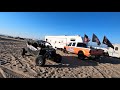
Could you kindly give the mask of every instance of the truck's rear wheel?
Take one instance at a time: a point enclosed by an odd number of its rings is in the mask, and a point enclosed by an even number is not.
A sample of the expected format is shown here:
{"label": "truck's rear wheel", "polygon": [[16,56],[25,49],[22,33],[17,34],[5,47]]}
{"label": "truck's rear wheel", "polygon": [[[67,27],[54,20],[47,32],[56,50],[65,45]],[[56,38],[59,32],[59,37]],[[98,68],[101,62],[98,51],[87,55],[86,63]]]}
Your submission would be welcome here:
{"label": "truck's rear wheel", "polygon": [[82,60],[86,59],[85,58],[85,56],[83,52],[81,51],[79,51],[78,54],[78,58]]}
{"label": "truck's rear wheel", "polygon": [[99,56],[95,56],[94,60],[100,60],[102,58]]}
{"label": "truck's rear wheel", "polygon": [[39,55],[36,59],[36,65],[40,66],[44,66],[46,61],[45,58],[44,59],[42,55]]}

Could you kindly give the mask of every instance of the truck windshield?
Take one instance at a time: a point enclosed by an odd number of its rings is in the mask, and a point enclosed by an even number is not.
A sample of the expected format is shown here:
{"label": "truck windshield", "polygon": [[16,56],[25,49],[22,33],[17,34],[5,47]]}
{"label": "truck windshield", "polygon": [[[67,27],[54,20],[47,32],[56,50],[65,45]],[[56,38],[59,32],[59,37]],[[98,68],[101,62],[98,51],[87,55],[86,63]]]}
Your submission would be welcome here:
{"label": "truck windshield", "polygon": [[87,45],[83,43],[79,43],[78,42],[77,47],[82,47],[87,48]]}

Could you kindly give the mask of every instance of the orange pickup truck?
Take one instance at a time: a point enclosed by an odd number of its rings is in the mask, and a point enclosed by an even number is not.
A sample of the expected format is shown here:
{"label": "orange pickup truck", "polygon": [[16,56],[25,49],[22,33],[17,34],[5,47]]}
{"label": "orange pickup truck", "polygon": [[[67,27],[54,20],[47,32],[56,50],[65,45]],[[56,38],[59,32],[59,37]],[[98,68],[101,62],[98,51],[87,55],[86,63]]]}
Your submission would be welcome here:
{"label": "orange pickup truck", "polygon": [[89,57],[99,58],[104,55],[104,50],[100,49],[95,49],[91,47],[91,48],[86,45],[85,43],[77,42],[73,42],[69,43],[66,47],[65,45],[63,52],[65,53],[68,52],[72,53],[77,54],[79,59],[85,59],[86,57],[90,58]]}

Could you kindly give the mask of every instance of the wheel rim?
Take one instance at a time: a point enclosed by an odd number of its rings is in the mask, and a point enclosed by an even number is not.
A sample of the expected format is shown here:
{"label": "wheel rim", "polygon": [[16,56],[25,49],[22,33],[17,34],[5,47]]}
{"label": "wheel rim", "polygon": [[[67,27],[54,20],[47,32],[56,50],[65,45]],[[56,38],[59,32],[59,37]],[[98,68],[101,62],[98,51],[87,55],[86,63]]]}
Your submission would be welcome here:
{"label": "wheel rim", "polygon": [[40,61],[39,59],[38,64],[41,65],[42,63],[41,59]]}
{"label": "wheel rim", "polygon": [[41,65],[42,64],[42,60],[38,60],[38,64]]}

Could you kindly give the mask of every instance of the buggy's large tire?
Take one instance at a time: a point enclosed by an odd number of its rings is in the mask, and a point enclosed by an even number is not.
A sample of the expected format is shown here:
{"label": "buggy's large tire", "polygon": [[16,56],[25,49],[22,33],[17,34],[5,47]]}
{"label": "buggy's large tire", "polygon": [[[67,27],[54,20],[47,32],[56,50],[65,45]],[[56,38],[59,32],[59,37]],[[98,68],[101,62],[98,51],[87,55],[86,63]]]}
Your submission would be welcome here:
{"label": "buggy's large tire", "polygon": [[62,59],[62,56],[58,54],[56,54],[54,58],[54,61],[57,63],[61,63]]}
{"label": "buggy's large tire", "polygon": [[80,60],[84,60],[85,58],[85,56],[83,52],[81,51],[78,52],[78,57]]}
{"label": "buggy's large tire", "polygon": [[44,66],[46,61],[44,57],[41,55],[39,55],[36,59],[36,65],[39,66]]}

